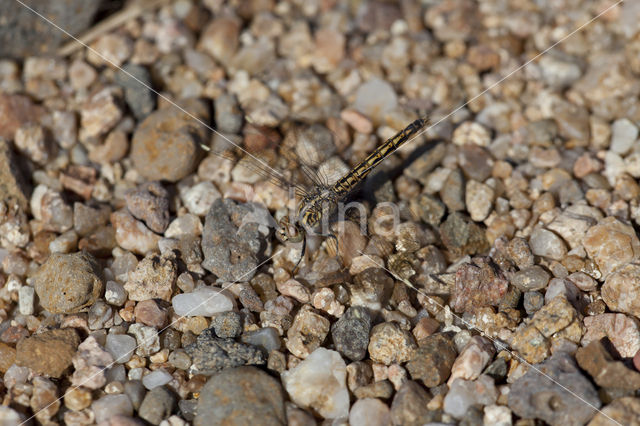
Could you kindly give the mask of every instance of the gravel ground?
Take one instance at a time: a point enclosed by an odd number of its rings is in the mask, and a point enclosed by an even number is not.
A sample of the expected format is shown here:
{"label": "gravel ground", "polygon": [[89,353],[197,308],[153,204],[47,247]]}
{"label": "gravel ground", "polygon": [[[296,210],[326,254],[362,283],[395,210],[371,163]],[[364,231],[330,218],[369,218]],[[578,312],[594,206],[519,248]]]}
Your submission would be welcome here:
{"label": "gravel ground", "polygon": [[[0,59],[0,424],[135,425],[283,424],[418,425],[428,424],[499,425],[629,425],[640,417],[640,142],[640,2],[601,0],[539,2],[486,0],[398,1],[266,1],[179,0],[131,19],[65,58]],[[432,121],[427,131],[386,160],[354,196],[368,225],[363,235],[353,220],[338,221],[337,242],[314,237],[298,270],[301,245],[277,241],[272,215],[281,218],[294,203],[286,189],[275,185],[229,141],[252,152],[300,184],[307,176],[290,161],[291,154],[314,161],[325,174],[346,172],[388,137],[425,114]],[[401,220],[388,221],[391,201]],[[206,153],[203,144],[228,157]]]}

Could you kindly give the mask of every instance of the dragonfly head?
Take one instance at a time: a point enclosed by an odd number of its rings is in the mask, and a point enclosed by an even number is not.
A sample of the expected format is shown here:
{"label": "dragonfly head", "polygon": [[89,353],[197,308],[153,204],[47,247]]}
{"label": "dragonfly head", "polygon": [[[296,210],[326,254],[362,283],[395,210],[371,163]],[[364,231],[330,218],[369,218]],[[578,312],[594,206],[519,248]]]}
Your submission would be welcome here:
{"label": "dragonfly head", "polygon": [[305,236],[304,228],[297,223],[293,223],[289,220],[288,216],[284,216],[279,222],[279,228],[277,231],[277,236],[280,241],[285,242],[289,241],[295,243],[303,241]]}

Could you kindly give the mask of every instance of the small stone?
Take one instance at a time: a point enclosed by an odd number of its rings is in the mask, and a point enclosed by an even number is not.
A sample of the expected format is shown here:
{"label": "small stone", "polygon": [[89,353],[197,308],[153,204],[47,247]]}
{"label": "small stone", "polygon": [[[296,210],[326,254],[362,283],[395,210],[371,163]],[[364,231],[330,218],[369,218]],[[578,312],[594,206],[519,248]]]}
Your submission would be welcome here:
{"label": "small stone", "polygon": [[587,425],[592,426],[605,426],[610,425],[613,421],[619,424],[628,425],[634,424],[640,415],[640,398],[628,396],[616,399],[600,410]]}
{"label": "small stone", "polygon": [[560,214],[548,225],[548,229],[558,234],[562,239],[568,243],[571,249],[581,247],[583,238],[588,229],[603,217],[599,209],[589,206],[579,204],[568,207]]}
{"label": "small stone", "polygon": [[138,221],[127,211],[122,210],[111,213],[110,220],[115,230],[115,237],[117,242],[120,247],[138,254],[145,255],[150,252],[158,249],[158,243],[160,237],[147,228],[142,222]]}
{"label": "small stone", "polygon": [[487,240],[483,229],[461,213],[455,212],[447,216],[449,217],[440,225],[441,240],[453,258],[458,258],[467,254],[479,254],[489,250],[489,244]]}
{"label": "small stone", "polygon": [[33,411],[36,418],[39,422],[46,423],[53,416],[57,413],[61,405],[60,400],[58,397],[57,388],[56,384],[44,377],[34,377],[33,382],[33,391],[30,401],[30,406]]}
{"label": "small stone", "polygon": [[99,37],[92,45],[92,49],[88,49],[87,58],[93,65],[104,65],[116,68],[120,68],[125,61],[129,58],[132,53],[133,44],[129,38],[123,35],[116,33],[108,33]]}
{"label": "small stone", "polygon": [[523,269],[534,265],[534,257],[531,249],[528,243],[525,239],[516,237],[509,241],[507,248],[507,252],[509,256],[516,264],[518,268]]}
{"label": "small stone", "polygon": [[122,116],[122,111],[119,105],[119,102],[114,93],[113,87],[106,87],[91,96],[81,109],[81,138],[87,138],[96,137],[105,134],[115,126],[120,120]]}
{"label": "small stone", "polygon": [[113,395],[105,395],[91,403],[91,408],[95,416],[96,423],[106,421],[114,416],[122,415],[125,416],[133,416],[133,406],[128,396],[124,394],[117,394]]}
{"label": "small stone", "polygon": [[267,425],[286,424],[285,418],[284,393],[280,382],[264,372],[254,367],[240,367],[225,370],[212,376],[201,390],[198,400],[198,407],[194,425],[201,426],[226,423],[231,424],[250,424],[256,422]]}
{"label": "small stone", "polygon": [[281,344],[280,337],[277,330],[272,327],[266,327],[250,332],[245,332],[241,337],[242,342],[261,348],[266,353],[270,353],[281,348]]}
{"label": "small stone", "polygon": [[152,85],[151,77],[149,71],[145,68],[139,65],[127,63],[115,74],[115,82],[125,89],[125,101],[133,113],[137,120],[142,120],[154,110],[155,106],[155,94],[149,89]]}
{"label": "small stone", "polygon": [[464,348],[453,364],[450,377],[447,384],[451,386],[455,379],[460,378],[467,380],[474,380],[478,378],[495,354],[495,349],[491,341],[484,337],[480,336],[474,336]]}
{"label": "small stone", "polygon": [[212,272],[224,281],[248,281],[254,276],[258,265],[257,256],[263,245],[263,237],[260,231],[261,226],[259,217],[260,211],[252,205],[244,204],[237,204],[229,199],[216,199],[206,216],[202,242],[202,249],[205,259],[201,266]]}
{"label": "small stone", "polygon": [[22,366],[28,367],[39,374],[45,374],[49,376],[58,378],[62,376],[63,374],[72,363],[72,359],[80,342],[78,335],[73,329],[54,329],[37,334],[19,341],[16,347],[16,364]]}
{"label": "small stone", "polygon": [[453,131],[452,142],[457,145],[462,146],[466,144],[475,144],[484,147],[488,146],[491,140],[491,137],[489,131],[485,127],[478,123],[469,121],[466,121],[461,124]]}
{"label": "small stone", "polygon": [[5,343],[0,342],[0,373],[4,374],[14,364],[16,356],[16,349],[10,346]]}
{"label": "small stone", "polygon": [[540,290],[546,287],[549,282],[550,274],[539,265],[535,265],[516,272],[512,277],[510,281],[512,285],[524,292]]}
{"label": "small stone", "polygon": [[456,418],[462,418],[467,414],[467,410],[474,405],[488,405],[496,403],[498,395],[498,391],[495,387],[493,379],[486,375],[481,375],[477,380],[471,381],[459,378],[454,380],[450,386],[450,390],[446,395],[443,402],[443,408],[446,413]]}
{"label": "small stone", "polygon": [[633,227],[625,224],[614,217],[607,217],[594,226],[588,229],[583,239],[585,249],[590,257],[596,262],[601,273],[605,277],[618,268],[636,259],[640,256],[640,241],[637,236]]}
{"label": "small stone", "polygon": [[215,333],[218,337],[225,338],[234,338],[240,335],[243,329],[242,322],[242,316],[237,312],[231,311],[227,311],[216,315],[211,325],[214,327]]}
{"label": "small stone", "polygon": [[197,216],[192,214],[185,214],[173,220],[169,225],[164,234],[166,238],[174,238],[179,239],[184,236],[201,235],[203,228],[202,224]]}
{"label": "small stone", "polygon": [[105,324],[110,320],[112,320],[113,312],[112,308],[103,301],[104,300],[99,299],[91,306],[88,313],[87,322],[88,326],[90,330],[98,330],[104,328]]}
{"label": "small stone", "polygon": [[637,127],[627,118],[623,118],[614,121],[611,127],[612,134],[611,137],[610,150],[621,155],[627,154],[637,140],[639,131]]}
{"label": "small stone", "polygon": [[213,316],[217,313],[222,312],[229,311],[233,309],[235,305],[232,296],[226,291],[213,287],[200,287],[190,293],[178,294],[172,298],[172,305],[174,310],[177,315],[190,317],[193,316]]}
{"label": "small stone", "polygon": [[365,357],[369,341],[369,334],[371,327],[371,319],[367,309],[361,307],[353,306],[346,311],[343,316],[336,321],[331,328],[332,338],[338,352],[353,361],[357,361],[361,360]]}
{"label": "small stone", "polygon": [[159,329],[165,326],[168,320],[168,314],[167,309],[162,307],[155,299],[148,299],[138,302],[135,307],[134,312],[137,322],[154,327],[154,328]]}
{"label": "small stone", "polygon": [[91,391],[83,388],[76,387],[72,387],[68,389],[64,396],[64,400],[65,406],[71,410],[78,411],[82,410],[90,406],[92,402],[92,398]]}
{"label": "small stone", "polygon": [[461,168],[465,175],[470,179],[479,182],[485,182],[491,175],[494,163],[493,159],[486,149],[474,144],[465,144],[460,149],[458,155],[458,161]]}
{"label": "small stone", "polygon": [[105,300],[110,304],[116,306],[123,306],[127,298],[127,294],[123,286],[115,281],[107,281],[105,288]]}
{"label": "small stone", "polygon": [[523,302],[524,307],[527,314],[531,315],[538,311],[543,306],[544,302],[544,296],[540,292],[534,291],[529,291],[524,293]]}
{"label": "small stone", "polygon": [[450,212],[465,210],[465,186],[463,173],[458,168],[450,172],[443,184],[443,186],[439,193],[439,194],[442,201],[447,207]]}
{"label": "small stone", "polygon": [[472,259],[473,263],[464,263],[457,271],[455,277],[455,285],[451,302],[451,305],[456,312],[461,312],[472,311],[480,307],[487,306],[497,306],[503,299],[507,292],[509,283],[502,272],[495,263],[493,263],[489,257],[477,257]]}
{"label": "small stone", "polygon": [[370,134],[373,130],[373,125],[369,119],[357,111],[352,109],[346,109],[341,112],[340,117],[348,124],[354,129],[359,132],[365,134]]}
{"label": "small stone", "polygon": [[365,398],[363,399],[358,399],[353,405],[349,413],[349,425],[354,426],[365,426],[369,425],[376,426],[382,426],[391,424],[391,417],[389,409],[382,401],[376,398]]}
{"label": "small stone", "polygon": [[218,189],[209,181],[201,182],[188,189],[182,196],[183,201],[189,212],[194,215],[201,216],[205,216],[210,209],[214,201],[222,197],[222,195]]}
{"label": "small stone", "polygon": [[32,212],[35,218],[42,221],[45,230],[61,233],[68,231],[73,225],[73,210],[64,200],[59,192],[50,189],[43,185],[38,185],[34,190],[30,202]]}
{"label": "small stone", "polygon": [[[22,169],[19,165],[16,155],[8,142],[0,138],[0,180],[3,184],[0,187],[0,197],[4,200],[13,200],[23,211],[28,207],[29,190],[29,186]],[[0,112],[2,105],[2,96],[0,93]],[[0,124],[0,132],[2,129],[1,122]]]}
{"label": "small stone", "polygon": [[549,343],[541,332],[535,327],[531,325],[523,325],[516,330],[513,336],[512,347],[517,350],[522,357],[527,361],[531,363],[538,363],[546,359],[550,353],[550,347]]}
{"label": "small stone", "polygon": [[163,369],[159,369],[153,371],[142,378],[142,382],[145,387],[150,390],[158,387],[163,386],[173,380],[173,376],[167,372]]}
{"label": "small stone", "polygon": [[322,316],[313,312],[309,309],[302,308],[295,317],[293,323],[287,332],[287,336],[286,347],[291,353],[299,358],[305,358],[323,343],[330,329],[330,322]]}
{"label": "small stone", "polygon": [[421,386],[417,382],[409,380],[402,385],[394,397],[391,406],[391,421],[395,425],[420,426],[436,420],[435,419],[436,412],[428,410],[427,405],[430,399],[429,393]]}
{"label": "small stone", "polygon": [[127,334],[108,334],[106,337],[105,349],[112,355],[115,363],[125,363],[129,361],[137,346],[135,338]]}
{"label": "small stone", "polygon": [[531,234],[529,240],[529,245],[533,254],[537,256],[546,257],[555,260],[562,260],[566,256],[567,250],[565,243],[555,233],[537,226]]}
{"label": "small stone", "polygon": [[356,91],[355,96],[354,108],[366,116],[372,119],[374,123],[382,123],[384,118],[385,114],[395,108],[398,102],[397,96],[392,86],[385,81],[377,78],[373,78],[368,81],[360,85]]}
{"label": "small stone", "polygon": [[17,129],[15,134],[14,143],[17,149],[32,161],[40,165],[46,164],[51,154],[52,149],[49,145],[49,141],[45,136],[44,129],[40,125],[33,123],[27,123]]}
{"label": "small stone", "polygon": [[[587,422],[595,413],[601,404],[596,390],[589,380],[583,376],[570,356],[565,353],[561,352],[556,354],[543,363],[534,366],[544,374],[531,368],[512,384],[508,397],[508,405],[515,414],[524,418],[539,418],[550,424],[581,425]],[[572,395],[556,385],[561,382],[564,387],[572,390]]]}
{"label": "small stone", "polygon": [[0,138],[8,140],[14,140],[16,131],[23,125],[30,122],[34,123],[38,122],[44,110],[39,106],[35,105],[28,97],[20,95],[13,95],[2,93],[0,97]]}
{"label": "small stone", "polygon": [[601,288],[602,298],[610,310],[629,314],[640,318],[640,265],[634,264],[627,264],[608,276]]}
{"label": "small stone", "polygon": [[137,341],[136,354],[143,356],[147,356],[157,352],[160,350],[160,344],[158,332],[155,328],[136,323],[130,326],[128,332],[134,335]]}
{"label": "small stone", "polygon": [[244,365],[260,365],[265,364],[265,357],[259,348],[242,343],[236,342],[232,339],[226,339],[215,337],[213,329],[207,329],[199,335],[196,342],[184,348],[191,358],[193,363],[192,368],[200,374],[211,375],[221,370],[228,368],[232,368]]}
{"label": "small stone", "polygon": [[144,221],[147,226],[153,231],[157,233],[163,233],[169,224],[169,192],[158,182],[148,182],[133,190],[126,193],[125,198],[129,212],[136,218]]}
{"label": "small stone", "polygon": [[416,348],[416,344],[412,336],[408,331],[404,330],[395,322],[386,322],[377,325],[372,329],[368,349],[370,356],[373,361],[389,365],[393,363],[403,363],[413,358]]}
{"label": "small stone", "polygon": [[353,284],[350,288],[351,296],[351,305],[365,307],[372,313],[376,313],[381,310],[383,301],[390,293],[394,284],[394,280],[390,277],[379,268],[369,268],[355,276]]}
{"label": "small stone", "polygon": [[300,407],[313,409],[320,415],[327,419],[334,419],[347,417],[349,410],[349,397],[346,382],[346,365],[338,352],[322,348],[318,348],[295,367],[282,373],[282,381],[292,401]]}
{"label": "small stone", "polygon": [[157,298],[170,302],[177,277],[177,267],[175,259],[172,254],[161,256],[155,253],[152,253],[139,262],[135,270],[129,274],[129,279],[124,286],[125,290],[128,292],[129,300],[140,301]]}
{"label": "small stone", "polygon": [[640,327],[635,319],[624,314],[605,313],[597,315],[584,317],[584,323],[586,330],[581,343],[584,346],[595,340],[599,340],[604,337],[608,337],[621,357],[626,358],[633,357],[640,349]]}
{"label": "small stone", "polygon": [[35,290],[40,300],[40,304],[51,313],[73,313],[78,312],[91,305],[101,295],[104,285],[100,268],[95,259],[89,253],[81,253],[71,254],[52,254],[32,278]]}
{"label": "small stone", "polygon": [[18,302],[18,308],[21,315],[32,315],[34,312],[34,300],[35,292],[34,287],[24,286],[19,289],[18,294],[19,299]]}
{"label": "small stone", "polygon": [[[199,150],[199,144],[204,142],[204,127],[185,112],[172,108],[163,108],[152,113],[141,122],[136,129],[132,138],[130,156],[137,171],[148,180],[164,180],[175,182],[185,177],[195,169]],[[203,111],[197,106],[195,117],[204,118]]]}
{"label": "small stone", "polygon": [[428,387],[435,387],[445,382],[450,376],[451,370],[457,355],[454,343],[446,334],[438,333],[425,338],[419,342],[419,346],[411,360],[407,363],[406,368],[413,380],[421,380]]}
{"label": "small stone", "polygon": [[465,196],[465,204],[470,216],[473,221],[480,222],[487,218],[492,208],[494,196],[494,190],[488,185],[473,180],[469,180],[466,185]]}
{"label": "small stone", "polygon": [[483,424],[489,425],[504,426],[512,426],[512,415],[511,410],[507,407],[500,405],[493,404],[491,405],[487,405],[484,409],[484,413]]}
{"label": "small stone", "polygon": [[282,283],[276,283],[278,291],[283,295],[293,298],[302,303],[309,303],[311,296],[311,291],[300,282],[294,279],[290,279]]}
{"label": "small stone", "polygon": [[632,390],[640,388],[640,373],[629,368],[622,361],[616,361],[605,346],[610,343],[605,339],[591,341],[586,347],[577,348],[576,357],[578,365],[590,375],[599,386],[607,388],[616,388]]}
{"label": "small stone", "polygon": [[71,379],[71,383],[75,386],[82,386],[91,389],[98,389],[106,384],[106,369],[110,367],[113,362],[113,358],[110,353],[103,349],[97,341],[94,336],[91,335],[79,345],[77,353],[73,356],[73,363],[75,370]]}

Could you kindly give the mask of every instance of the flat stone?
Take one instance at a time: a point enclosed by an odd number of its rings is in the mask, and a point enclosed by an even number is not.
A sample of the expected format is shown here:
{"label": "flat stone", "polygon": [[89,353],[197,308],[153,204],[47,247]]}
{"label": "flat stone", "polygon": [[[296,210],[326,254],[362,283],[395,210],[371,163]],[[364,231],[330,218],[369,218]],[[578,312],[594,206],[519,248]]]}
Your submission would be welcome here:
{"label": "flat stone", "polygon": [[347,358],[356,361],[362,360],[365,356],[369,342],[369,334],[371,327],[371,318],[367,309],[362,307],[352,306],[331,326],[331,335],[337,351]]}
{"label": "flat stone", "polygon": [[370,356],[373,361],[388,365],[395,363],[403,363],[413,358],[416,348],[416,344],[413,337],[408,331],[404,330],[396,322],[386,322],[374,326],[371,332],[368,348]]}
{"label": "flat stone", "polygon": [[607,388],[616,388],[628,390],[640,389],[640,373],[627,367],[623,362],[615,360],[605,345],[611,344],[605,339],[591,341],[586,347],[577,348],[576,359],[580,367],[588,373],[599,386]]}
{"label": "flat stone", "polygon": [[640,265],[634,264],[627,264],[608,276],[601,288],[602,299],[605,301],[610,310],[629,314],[640,318]]}
{"label": "flat stone", "polygon": [[614,217],[607,217],[594,226],[589,229],[584,236],[583,241],[584,246],[590,258],[594,260],[605,277],[618,268],[639,258],[640,256],[640,242],[632,226],[625,224]]}
{"label": "flat stone", "polygon": [[19,341],[16,347],[16,365],[25,366],[30,368],[39,374],[44,374],[49,376],[58,378],[62,376],[67,369],[72,363],[72,359],[80,342],[80,338],[74,329],[53,329]]}
{"label": "flat stone", "polygon": [[452,367],[457,355],[453,341],[445,334],[438,333],[427,337],[419,342],[419,346],[412,358],[406,365],[407,370],[413,380],[420,380],[428,387],[435,387],[445,382],[450,376]]}
{"label": "flat stone", "polygon": [[213,329],[207,329],[199,335],[195,343],[185,347],[185,350],[191,358],[193,363],[193,368],[198,374],[211,375],[228,368],[232,368],[244,365],[260,365],[265,364],[266,360],[264,355],[260,349],[254,346],[237,342],[232,339],[224,339],[216,337]]}
{"label": "flat stone", "polygon": [[624,314],[605,313],[586,317],[583,319],[586,329],[581,343],[584,347],[592,341],[597,340],[607,336],[621,357],[629,358],[635,356],[640,350],[640,325],[636,319]]}
{"label": "flat stone", "polygon": [[129,300],[140,301],[157,298],[170,302],[177,277],[177,266],[173,254],[169,255],[161,255],[152,253],[139,262],[135,270],[129,274],[129,279],[124,286],[125,290],[128,292]]}

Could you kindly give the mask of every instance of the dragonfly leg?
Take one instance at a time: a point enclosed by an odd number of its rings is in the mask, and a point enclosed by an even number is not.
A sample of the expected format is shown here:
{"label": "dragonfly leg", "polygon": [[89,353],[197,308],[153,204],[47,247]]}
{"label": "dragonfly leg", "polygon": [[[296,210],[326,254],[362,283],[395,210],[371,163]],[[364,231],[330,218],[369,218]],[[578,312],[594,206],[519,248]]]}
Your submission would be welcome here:
{"label": "dragonfly leg", "polygon": [[295,275],[297,271],[301,261],[305,255],[306,253],[306,238],[303,238],[302,241],[302,248],[300,256],[292,272],[292,275],[296,276]]}

